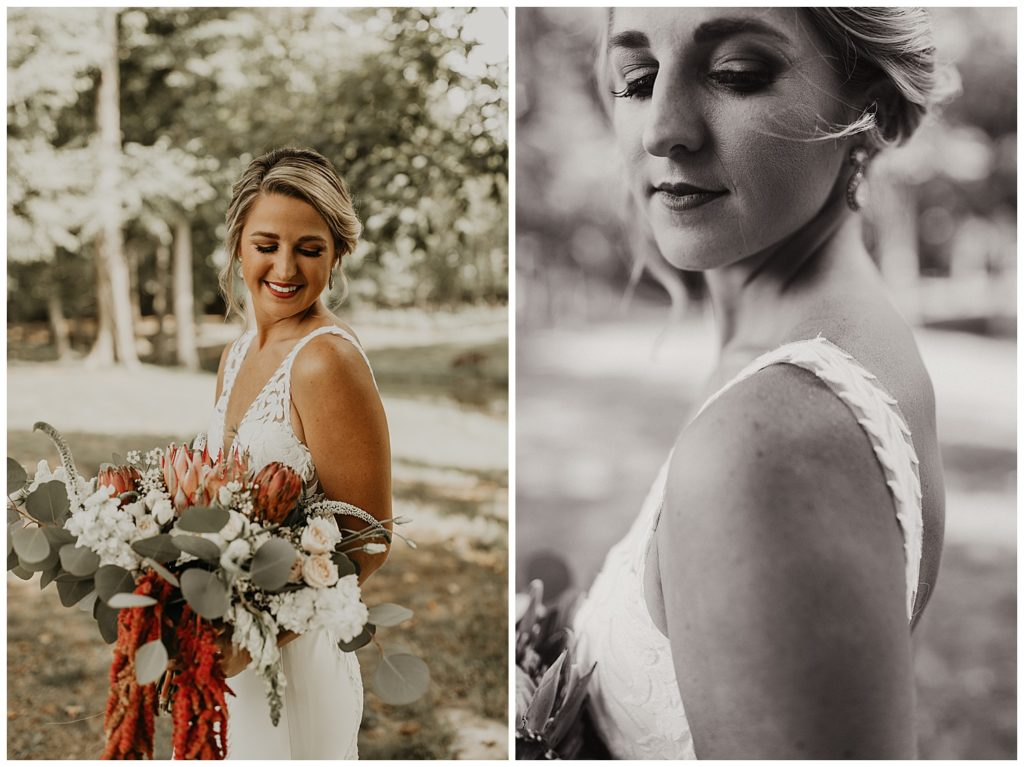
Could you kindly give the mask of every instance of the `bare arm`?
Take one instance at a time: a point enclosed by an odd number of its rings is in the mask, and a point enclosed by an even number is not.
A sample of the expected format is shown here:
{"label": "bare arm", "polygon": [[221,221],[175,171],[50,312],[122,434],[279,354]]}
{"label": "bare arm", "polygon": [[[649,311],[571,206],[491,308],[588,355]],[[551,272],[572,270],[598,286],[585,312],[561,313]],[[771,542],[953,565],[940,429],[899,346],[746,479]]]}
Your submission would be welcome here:
{"label": "bare arm", "polygon": [[[387,421],[380,398],[366,363],[357,349],[347,341],[331,335],[325,335],[313,340],[294,361],[291,383],[292,400],[298,412],[305,442],[309,448],[323,489],[327,498],[353,504],[381,521],[391,519],[391,458]],[[355,553],[350,556],[359,564],[361,582],[384,563],[388,555],[386,551],[380,554]],[[343,529],[359,530],[368,525],[350,516],[340,516],[339,523]],[[386,522],[384,526],[391,530],[391,522]],[[384,543],[380,538],[369,541]]]}
{"label": "bare arm", "polygon": [[691,425],[677,446],[670,471],[665,506],[656,536],[669,635],[681,693],[699,758],[912,758],[914,754],[912,671],[901,536],[892,501],[868,439],[846,406],[809,373],[789,366],[775,366],[736,386]]}

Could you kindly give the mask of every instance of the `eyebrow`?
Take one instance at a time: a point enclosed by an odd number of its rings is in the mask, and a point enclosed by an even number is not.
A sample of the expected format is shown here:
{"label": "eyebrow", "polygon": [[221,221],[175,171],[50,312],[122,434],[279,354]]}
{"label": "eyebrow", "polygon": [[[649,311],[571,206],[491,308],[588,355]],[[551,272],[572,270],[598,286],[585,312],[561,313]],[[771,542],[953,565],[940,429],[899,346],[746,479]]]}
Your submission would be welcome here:
{"label": "eyebrow", "polygon": [[[694,42],[700,44],[715,42],[738,34],[747,33],[762,34],[786,43],[791,42],[786,35],[769,25],[754,19],[722,18],[708,21],[701,24],[695,29],[693,36]],[[650,40],[646,34],[632,29],[609,36],[608,49],[617,47],[631,49],[650,48]]]}
{"label": "eyebrow", "polygon": [[[254,232],[250,235],[250,239],[261,238],[276,240],[280,239],[276,233],[266,232]],[[324,238],[318,235],[306,235],[298,238],[297,242],[314,241],[327,242]]]}

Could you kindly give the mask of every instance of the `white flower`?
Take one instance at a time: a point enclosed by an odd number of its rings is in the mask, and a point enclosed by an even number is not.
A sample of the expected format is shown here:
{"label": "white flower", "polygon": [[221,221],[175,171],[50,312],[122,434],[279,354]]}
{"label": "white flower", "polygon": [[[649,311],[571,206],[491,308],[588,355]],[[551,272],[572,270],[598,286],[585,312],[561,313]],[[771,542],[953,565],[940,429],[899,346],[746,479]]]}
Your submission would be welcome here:
{"label": "white flower", "polygon": [[232,637],[232,644],[248,651],[253,662],[258,669],[266,669],[278,662],[281,656],[276,641],[278,630],[270,616],[262,612],[254,615],[240,603],[236,603],[230,610],[227,617],[234,626]]}
{"label": "white flower", "polygon": [[130,514],[137,522],[144,516],[146,516],[146,507],[144,501],[136,501],[123,507],[123,511]]}
{"label": "white flower", "polygon": [[226,485],[219,488],[218,493],[218,501],[222,506],[227,507],[231,505],[233,498],[233,494]]}
{"label": "white flower", "polygon": [[146,538],[154,536],[160,533],[160,526],[156,519],[150,515],[143,515],[136,520],[136,528],[139,538]]}
{"label": "white flower", "polygon": [[141,558],[131,548],[131,543],[140,537],[134,517],[129,511],[120,508],[118,498],[111,498],[113,491],[109,486],[103,486],[86,497],[82,507],[74,508],[64,527],[78,538],[78,545],[89,548],[99,556],[101,565],[113,564],[132,570],[138,566]]}
{"label": "white flower", "polygon": [[328,555],[320,554],[307,557],[303,563],[302,568],[303,578],[307,584],[315,588],[326,588],[336,583],[339,576],[337,567]]}
{"label": "white flower", "polygon": [[308,588],[282,594],[278,597],[279,601],[276,615],[278,623],[282,628],[302,634],[308,631],[314,618],[316,589]]}
{"label": "white flower", "polygon": [[226,541],[232,541],[237,538],[245,532],[247,519],[237,511],[229,510],[229,519],[223,528],[219,531],[219,535]]}
{"label": "white flower", "polygon": [[160,525],[167,524],[174,516],[174,508],[170,501],[164,497],[156,502],[152,509],[153,516]]}
{"label": "white flower", "polygon": [[324,629],[334,634],[335,638],[344,641],[349,641],[361,632],[368,619],[368,610],[362,602],[357,577],[353,574],[339,579],[331,588],[307,588],[282,594],[275,597],[277,607],[276,618],[280,627],[302,634],[313,630]]}
{"label": "white flower", "polygon": [[152,511],[157,503],[162,500],[166,499],[166,493],[158,489],[152,489],[145,496],[144,501],[147,508]]}
{"label": "white flower", "polygon": [[250,545],[245,539],[235,539],[229,544],[227,548],[221,556],[220,561],[221,566],[226,570],[230,572],[240,572],[242,563],[248,559],[252,554],[252,550]]}
{"label": "white flower", "polygon": [[301,543],[303,549],[313,554],[325,554],[333,550],[335,545],[341,540],[341,535],[336,522],[333,518],[314,517],[308,521],[307,525],[302,534]]}
{"label": "white flower", "polygon": [[126,459],[127,463],[133,465],[141,463],[141,455],[140,451],[136,450],[131,450],[127,452]]}

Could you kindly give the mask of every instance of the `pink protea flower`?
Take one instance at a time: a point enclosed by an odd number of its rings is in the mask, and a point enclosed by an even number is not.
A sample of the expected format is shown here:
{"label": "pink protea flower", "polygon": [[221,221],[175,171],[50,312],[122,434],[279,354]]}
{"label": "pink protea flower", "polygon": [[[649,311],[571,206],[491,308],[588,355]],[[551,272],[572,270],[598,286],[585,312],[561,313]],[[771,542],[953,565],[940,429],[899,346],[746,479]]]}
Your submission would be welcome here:
{"label": "pink protea flower", "polygon": [[249,472],[248,460],[246,455],[232,452],[228,457],[215,463],[205,476],[195,502],[202,505],[209,505],[217,500],[220,489],[232,481],[245,482]]}
{"label": "pink protea flower", "polygon": [[254,498],[254,517],[258,521],[270,524],[280,524],[295,505],[302,491],[302,479],[292,468],[280,462],[273,462],[268,464],[254,477],[253,482],[256,487]]}
{"label": "pink protea flower", "polygon": [[202,451],[190,449],[187,445],[177,446],[172,443],[165,452],[161,462],[167,488],[176,509],[180,511],[196,502],[197,492],[213,466],[205,446]]}
{"label": "pink protea flower", "polygon": [[97,478],[97,486],[107,486],[113,489],[115,496],[135,489],[135,482],[141,478],[140,472],[132,466],[107,466],[99,471]]}

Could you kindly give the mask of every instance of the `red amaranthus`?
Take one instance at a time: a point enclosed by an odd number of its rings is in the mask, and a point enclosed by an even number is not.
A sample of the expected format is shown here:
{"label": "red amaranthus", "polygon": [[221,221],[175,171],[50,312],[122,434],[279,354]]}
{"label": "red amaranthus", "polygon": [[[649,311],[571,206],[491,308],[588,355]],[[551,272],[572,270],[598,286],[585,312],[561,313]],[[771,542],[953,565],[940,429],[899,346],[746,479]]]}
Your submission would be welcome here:
{"label": "red amaranthus", "polygon": [[137,649],[148,642],[160,638],[164,603],[172,587],[150,571],[140,579],[135,590],[136,594],[155,597],[157,603],[147,607],[126,608],[121,610],[118,619],[118,635],[110,671],[110,690],[104,726],[107,739],[102,759],[136,759],[153,757],[154,721],[157,694],[155,684],[139,685],[136,679],[135,656]]}
{"label": "red amaranthus", "polygon": [[211,623],[193,612],[186,604],[177,627],[178,659],[179,669],[175,676],[176,689],[173,700],[173,743],[175,759],[224,759],[226,754],[228,721],[225,695],[230,692],[218,656],[217,631]]}

